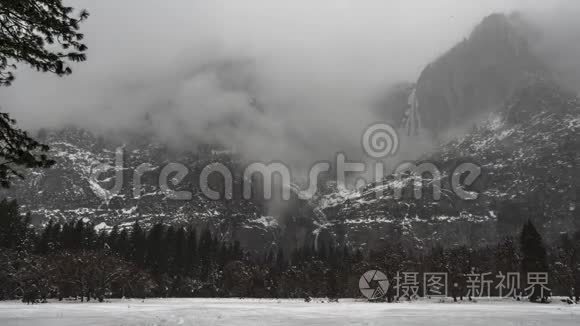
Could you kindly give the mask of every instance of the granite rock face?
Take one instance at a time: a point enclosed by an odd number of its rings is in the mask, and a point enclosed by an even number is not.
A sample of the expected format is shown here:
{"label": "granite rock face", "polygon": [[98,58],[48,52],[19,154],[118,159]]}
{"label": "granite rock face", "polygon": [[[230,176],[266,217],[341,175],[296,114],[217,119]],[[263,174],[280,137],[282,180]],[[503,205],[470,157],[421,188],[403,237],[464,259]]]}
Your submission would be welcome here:
{"label": "granite rock face", "polygon": [[526,81],[539,75],[545,75],[546,71],[538,58],[532,53],[526,31],[518,17],[495,14],[484,19],[473,31],[469,37],[454,47],[424,69],[417,82],[416,90],[424,126],[434,135],[439,135],[448,129],[459,127],[497,109]]}

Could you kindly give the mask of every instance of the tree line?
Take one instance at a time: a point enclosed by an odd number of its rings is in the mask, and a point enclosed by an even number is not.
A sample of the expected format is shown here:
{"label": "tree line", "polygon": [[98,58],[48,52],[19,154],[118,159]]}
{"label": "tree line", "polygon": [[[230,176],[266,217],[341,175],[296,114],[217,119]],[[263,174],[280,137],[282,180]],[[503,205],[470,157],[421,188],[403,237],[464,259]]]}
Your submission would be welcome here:
{"label": "tree line", "polygon": [[[0,204],[0,281],[3,285],[0,291],[0,299],[22,299],[29,302],[42,301],[51,298],[73,298],[83,301],[127,297],[258,297],[262,298],[361,297],[358,286],[361,275],[372,269],[382,270],[391,280],[400,272],[447,272],[451,281],[465,288],[465,275],[476,269],[482,272],[549,272],[552,294],[578,296],[580,281],[580,233],[563,236],[557,245],[546,246],[540,234],[530,221],[525,224],[518,239],[506,238],[496,245],[477,248],[458,246],[450,248],[436,247],[425,250],[412,250],[398,243],[394,243],[380,250],[365,251],[329,243],[321,244],[316,248],[307,246],[286,253],[281,249],[260,254],[247,252],[236,243],[220,241],[208,229],[198,230],[193,227],[154,225],[147,230],[138,222],[125,226],[115,226],[109,230],[96,230],[94,224],[82,220],[70,221],[62,223],[52,220],[41,228],[30,228],[30,216],[20,214],[16,201],[2,200]],[[386,296],[390,300],[395,300],[392,286]]]}

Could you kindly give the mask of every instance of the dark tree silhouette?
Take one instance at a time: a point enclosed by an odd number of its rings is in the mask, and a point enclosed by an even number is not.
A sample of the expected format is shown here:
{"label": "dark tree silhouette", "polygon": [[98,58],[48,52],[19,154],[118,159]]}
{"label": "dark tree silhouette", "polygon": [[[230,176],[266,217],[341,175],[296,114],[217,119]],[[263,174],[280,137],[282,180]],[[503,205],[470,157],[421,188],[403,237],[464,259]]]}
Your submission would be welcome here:
{"label": "dark tree silhouette", "polygon": [[26,232],[27,223],[21,216],[19,212],[19,207],[16,201],[10,201],[3,199],[0,203],[0,247],[9,248],[13,249],[22,243]]}
{"label": "dark tree silhouette", "polygon": [[520,242],[522,254],[522,272],[526,273],[531,272],[544,272],[548,270],[546,249],[541,236],[531,221],[528,221],[524,226],[521,233]]}
{"label": "dark tree silhouette", "polygon": [[15,127],[16,121],[10,118],[7,113],[0,113],[0,186],[6,188],[10,186],[11,180],[16,177],[23,178],[23,170],[26,168],[47,168],[53,165],[54,161],[48,158],[46,154],[49,148],[33,139],[25,132]]}
{"label": "dark tree silhouette", "polygon": [[[63,5],[62,0],[0,0],[0,86],[9,86],[14,79],[13,71],[18,63],[25,63],[38,71],[54,73],[59,76],[69,75],[72,71],[67,62],[80,62],[86,60],[84,52],[88,48],[81,42],[84,36],[78,32],[80,23],[88,17],[88,12],[83,10],[73,18],[74,9]],[[47,146],[41,144],[32,138],[25,132],[15,127],[16,121],[10,118],[7,113],[0,113],[0,186],[7,188],[14,177],[23,177],[22,168],[43,168],[50,167],[54,162],[46,157]]]}
{"label": "dark tree silhouette", "polygon": [[146,235],[137,220],[133,225],[132,230],[130,234],[129,243],[130,257],[132,261],[140,267],[145,266],[146,250]]}
{"label": "dark tree silhouette", "polygon": [[[547,253],[541,236],[531,221],[528,221],[524,226],[521,234],[520,241],[522,256],[521,266],[523,274],[526,275],[531,272],[548,272]],[[529,294],[529,301],[535,301],[539,298],[543,301],[545,300],[545,296],[540,298],[540,293],[542,293],[537,286],[531,290],[531,294]]]}
{"label": "dark tree silhouette", "polygon": [[0,0],[0,58],[0,85],[10,85],[14,78],[12,70],[16,68],[15,63],[25,63],[42,72],[51,72],[60,76],[70,74],[73,70],[67,65],[66,61],[80,62],[87,59],[83,52],[87,49],[86,45],[80,42],[85,36],[78,32],[80,23],[89,17],[87,10],[82,10],[76,18],[72,16],[74,9],[63,5],[62,0]]}

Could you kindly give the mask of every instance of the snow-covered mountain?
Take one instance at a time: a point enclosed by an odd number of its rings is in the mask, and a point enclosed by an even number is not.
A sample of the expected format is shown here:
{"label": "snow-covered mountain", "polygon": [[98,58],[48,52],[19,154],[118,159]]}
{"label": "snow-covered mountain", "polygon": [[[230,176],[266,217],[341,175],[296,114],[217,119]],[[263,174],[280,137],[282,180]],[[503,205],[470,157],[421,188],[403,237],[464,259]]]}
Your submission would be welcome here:
{"label": "snow-covered mountain", "polygon": [[[190,152],[178,152],[143,136],[133,137],[121,144],[94,135],[86,130],[71,127],[60,130],[42,131],[40,139],[51,146],[49,155],[57,162],[51,169],[30,171],[25,180],[17,183],[3,195],[18,199],[25,211],[31,211],[34,223],[43,223],[51,219],[86,219],[100,228],[107,228],[115,225],[128,226],[137,220],[146,226],[158,222],[177,224],[197,225],[199,229],[209,227],[224,239],[238,239],[246,248],[263,249],[282,244],[288,249],[306,244],[311,245],[314,214],[310,206],[298,204],[302,201],[296,197],[285,207],[278,207],[276,217],[267,215],[271,210],[268,202],[259,200],[244,200],[241,195],[241,175],[234,175],[235,196],[233,200],[212,200],[204,196],[199,189],[199,176],[202,168],[213,162],[219,162],[230,167],[233,172],[242,171],[233,154],[205,146]],[[191,200],[173,200],[170,191],[163,191],[159,185],[160,171],[169,163],[181,163],[191,171],[179,184],[172,184],[174,176],[169,175],[169,187],[172,191],[189,190],[193,193]],[[142,172],[140,192],[134,192],[134,174],[143,163],[151,164]],[[122,148],[123,165],[119,167],[115,163],[118,148]],[[213,189],[224,188],[221,180],[214,181],[210,178]],[[121,174],[123,182],[119,192],[114,191],[115,182],[120,179]],[[94,174],[99,169],[105,172],[99,175]]]}
{"label": "snow-covered mountain", "polygon": [[[338,191],[325,197],[321,202],[327,215],[335,216],[333,227],[337,235],[345,241],[374,247],[381,242],[387,243],[397,239],[417,247],[422,247],[441,243],[449,245],[458,244],[482,245],[494,243],[499,237],[517,234],[524,222],[531,219],[542,228],[547,239],[556,240],[562,232],[571,232],[580,228],[577,209],[580,197],[580,171],[577,166],[580,161],[580,102],[575,94],[563,90],[555,83],[538,80],[522,88],[499,110],[492,113],[484,123],[460,139],[444,145],[438,153],[423,158],[422,162],[434,163],[442,173],[440,179],[443,192],[440,200],[433,200],[433,196],[427,195],[432,188],[433,176],[424,175],[425,194],[420,201],[411,197],[414,180],[411,176],[400,179],[391,177],[379,184],[373,184],[362,190],[354,192]],[[455,195],[449,182],[450,173],[460,164],[466,162],[473,163],[481,167],[481,176],[469,189],[480,194],[476,200],[464,200]],[[394,198],[394,189],[403,187],[405,196],[398,200]],[[376,188],[389,189],[383,197],[376,198]]]}
{"label": "snow-covered mountain", "polygon": [[[408,176],[400,180],[391,176],[382,183],[370,185],[357,191],[350,191],[339,185],[329,185],[325,193],[310,202],[295,196],[272,216],[268,201],[240,199],[241,176],[235,176],[237,193],[233,200],[211,201],[196,191],[190,201],[170,200],[170,193],[160,191],[158,183],[160,169],[169,162],[181,162],[192,171],[174,190],[194,190],[201,167],[216,161],[229,165],[233,171],[241,171],[241,165],[232,155],[218,151],[174,152],[159,144],[147,141],[127,142],[123,148],[124,164],[121,170],[125,181],[120,192],[115,195],[106,193],[113,188],[115,177],[115,145],[81,129],[69,128],[40,135],[51,147],[51,155],[58,162],[52,169],[31,171],[28,177],[8,192],[10,196],[18,199],[37,220],[86,218],[100,227],[109,227],[116,224],[127,225],[137,220],[147,224],[159,221],[170,223],[191,223],[212,228],[224,238],[239,240],[245,246],[258,250],[272,246],[292,247],[318,244],[323,240],[373,248],[396,239],[415,247],[427,247],[437,243],[482,245],[494,243],[500,236],[516,233],[522,222],[531,217],[550,239],[556,239],[560,233],[578,229],[577,211],[579,196],[580,103],[575,94],[564,91],[553,82],[538,80],[522,88],[499,110],[490,114],[488,119],[462,138],[444,145],[438,153],[423,158],[422,162],[432,162],[442,171],[441,180],[443,194],[440,200],[434,200],[429,185],[421,199],[411,197],[414,179]],[[462,162],[472,162],[482,167],[481,176],[470,189],[480,193],[476,200],[462,200],[450,191],[449,174]],[[138,195],[133,194],[132,179],[135,171],[142,162],[152,164],[143,175],[142,189]],[[96,180],[91,176],[93,171],[105,162],[111,169]],[[395,199],[392,192],[396,187],[403,188],[403,198]],[[387,189],[382,197],[376,197],[376,187]],[[433,183],[427,174],[426,181]]]}
{"label": "snow-covered mountain", "polygon": [[[428,194],[419,199],[412,199],[410,186],[417,181],[407,175],[401,179],[391,176],[383,182],[354,191],[333,183],[327,184],[323,193],[308,201],[295,194],[289,202],[242,199],[241,192],[243,164],[235,154],[217,145],[207,145],[188,150],[175,150],[159,142],[145,132],[117,137],[100,137],[75,127],[40,132],[39,139],[51,146],[50,154],[58,163],[51,169],[30,171],[26,178],[3,194],[18,200],[39,224],[51,218],[62,219],[85,218],[100,228],[130,224],[137,220],[146,225],[160,221],[173,224],[193,224],[210,228],[223,239],[239,240],[244,248],[260,251],[281,247],[287,250],[302,246],[315,246],[328,241],[360,247],[374,248],[398,240],[411,247],[426,248],[439,243],[447,245],[462,244],[477,245],[492,244],[501,236],[515,234],[526,219],[533,219],[549,239],[556,239],[560,233],[578,229],[579,182],[580,106],[577,96],[560,88],[530,50],[518,17],[491,15],[468,38],[426,68],[417,83],[399,88],[400,92],[416,91],[419,111],[424,125],[433,131],[473,122],[474,128],[462,137],[442,145],[436,153],[423,157],[421,161],[435,164],[441,172],[442,196],[438,201]],[[234,199],[213,201],[202,195],[198,186],[201,169],[213,162],[224,163],[234,172]],[[481,177],[469,189],[479,193],[477,200],[461,200],[450,190],[449,177],[459,163],[472,162],[482,168]],[[172,162],[182,163],[190,172],[180,183],[170,184],[171,191],[159,188],[159,176],[163,167]],[[390,120],[400,120],[404,115],[407,93],[391,97],[402,108],[395,108]],[[397,199],[387,190],[383,196],[376,197],[376,189],[405,189],[403,198]],[[184,201],[171,199],[173,191],[190,190],[193,198]],[[134,175],[138,169],[143,175],[140,189],[133,191]],[[116,148],[122,148],[123,165],[115,166]],[[213,188],[223,188],[222,181],[209,178]],[[120,175],[124,181],[118,192],[112,191]],[[434,184],[433,179],[426,176],[426,184]],[[104,171],[97,178],[95,171]]]}

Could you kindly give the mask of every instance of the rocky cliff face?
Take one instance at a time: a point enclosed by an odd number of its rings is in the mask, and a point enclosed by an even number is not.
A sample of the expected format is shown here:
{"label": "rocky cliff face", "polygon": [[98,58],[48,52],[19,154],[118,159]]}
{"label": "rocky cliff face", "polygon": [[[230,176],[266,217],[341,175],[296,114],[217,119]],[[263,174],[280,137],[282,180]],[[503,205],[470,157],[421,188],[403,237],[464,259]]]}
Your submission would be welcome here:
{"label": "rocky cliff face", "polygon": [[489,112],[496,110],[505,102],[522,83],[529,79],[547,73],[542,64],[532,52],[523,22],[516,16],[507,16],[500,14],[495,14],[486,18],[473,31],[470,36],[425,68],[418,79],[416,90],[424,125],[433,135],[441,135],[451,128],[458,128]]}
{"label": "rocky cliff face", "polygon": [[[580,160],[580,102],[575,94],[564,91],[555,83],[537,80],[519,90],[497,111],[491,114],[481,127],[446,145],[436,154],[424,158],[423,162],[434,163],[442,173],[440,178],[427,174],[419,181],[411,177],[387,178],[383,183],[371,185],[360,191],[328,195],[324,201],[326,214],[336,216],[330,229],[344,241],[374,247],[397,239],[414,247],[428,247],[441,243],[447,245],[464,244],[476,246],[494,243],[501,237],[518,235],[522,224],[531,218],[542,230],[548,241],[558,239],[561,232],[571,232],[580,228],[578,209],[580,202],[580,171],[578,167]],[[449,177],[455,167],[464,162],[471,162],[481,167],[481,176],[469,189],[480,193],[476,200],[462,200],[452,190]],[[426,187],[423,197],[417,201],[412,195],[413,187],[416,182]],[[437,180],[441,181],[442,195],[439,201],[429,194]],[[394,197],[395,189],[402,189],[405,195],[401,200]],[[376,197],[376,189],[386,189],[385,195]]]}

